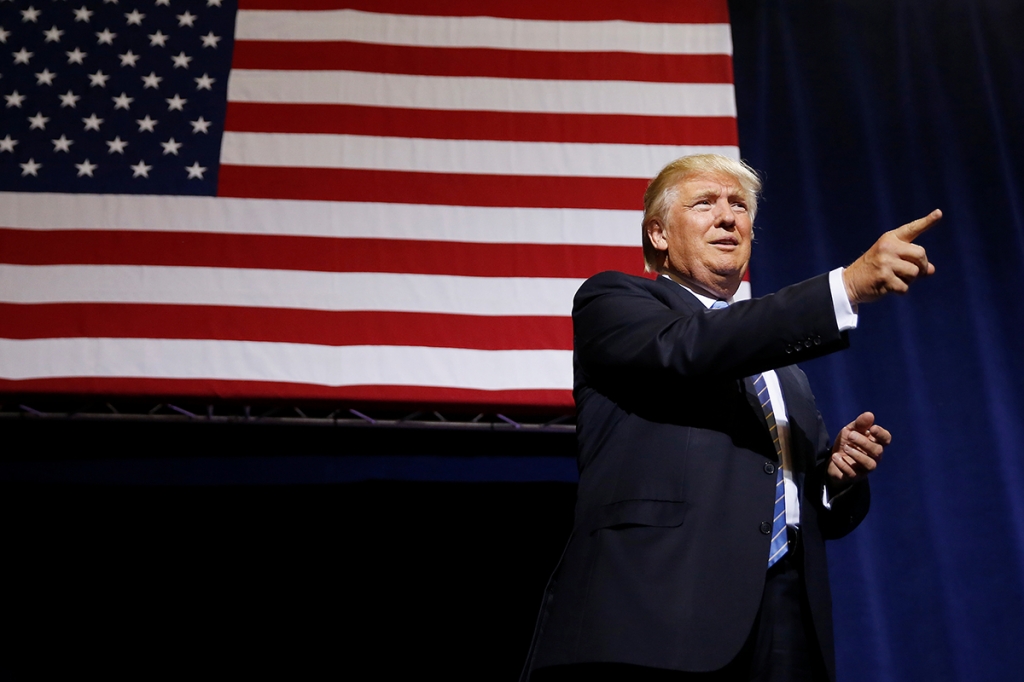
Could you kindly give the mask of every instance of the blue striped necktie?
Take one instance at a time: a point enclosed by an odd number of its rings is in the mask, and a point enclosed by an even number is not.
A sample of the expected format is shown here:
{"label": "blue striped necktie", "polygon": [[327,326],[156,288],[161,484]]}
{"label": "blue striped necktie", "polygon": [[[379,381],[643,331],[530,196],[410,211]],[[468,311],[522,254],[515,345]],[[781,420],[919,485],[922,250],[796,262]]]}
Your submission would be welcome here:
{"label": "blue striped necktie", "polygon": [[[781,443],[776,420],[764,376],[759,373],[751,378],[760,403],[762,407],[771,438],[779,461],[775,491],[775,500],[773,512],[772,535],[768,560],[769,568],[779,561],[786,553],[788,545],[784,475],[783,476]],[[719,309],[728,307],[728,303],[723,300],[717,300],[712,304],[711,309]]]}

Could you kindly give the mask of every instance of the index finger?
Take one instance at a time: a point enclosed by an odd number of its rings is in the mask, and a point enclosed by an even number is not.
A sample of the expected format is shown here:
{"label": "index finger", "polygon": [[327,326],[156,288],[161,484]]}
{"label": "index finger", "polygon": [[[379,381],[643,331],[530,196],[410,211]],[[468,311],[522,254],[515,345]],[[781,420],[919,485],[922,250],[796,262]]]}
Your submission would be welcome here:
{"label": "index finger", "polygon": [[913,221],[897,228],[893,232],[894,236],[905,242],[911,242],[931,227],[942,218],[942,212],[938,209],[934,209],[931,213],[924,217]]}
{"label": "index finger", "polygon": [[892,437],[890,432],[884,428],[878,425],[876,425],[871,428],[871,434],[877,442],[883,445],[890,445]]}

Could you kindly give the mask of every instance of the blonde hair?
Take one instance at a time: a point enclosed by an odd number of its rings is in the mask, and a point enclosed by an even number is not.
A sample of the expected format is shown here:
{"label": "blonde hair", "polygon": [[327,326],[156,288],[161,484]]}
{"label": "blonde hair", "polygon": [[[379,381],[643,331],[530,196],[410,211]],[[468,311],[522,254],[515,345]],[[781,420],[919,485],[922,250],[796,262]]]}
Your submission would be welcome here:
{"label": "blonde hair", "polygon": [[761,180],[756,171],[744,162],[716,154],[700,154],[681,157],[668,164],[651,180],[644,194],[644,212],[642,224],[642,241],[645,270],[649,272],[657,271],[658,251],[651,242],[648,233],[648,226],[655,218],[667,225],[668,216],[678,192],[678,185],[685,180],[699,175],[726,175],[736,180],[745,194],[749,214],[752,223],[756,215],[758,195],[762,186]]}

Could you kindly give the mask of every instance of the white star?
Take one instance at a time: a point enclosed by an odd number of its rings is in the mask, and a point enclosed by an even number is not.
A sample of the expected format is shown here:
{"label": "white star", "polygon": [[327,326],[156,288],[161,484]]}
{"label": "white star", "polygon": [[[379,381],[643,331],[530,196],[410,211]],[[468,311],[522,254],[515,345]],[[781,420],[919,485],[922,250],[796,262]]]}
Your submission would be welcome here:
{"label": "white star", "polygon": [[75,18],[75,22],[89,22],[93,12],[88,9],[83,5],[80,9],[74,10]]}
{"label": "white star", "polygon": [[221,0],[207,0],[207,6],[210,7],[221,7]]}
{"label": "white star", "polygon": [[20,108],[27,96],[19,94],[17,90],[13,90],[11,94],[4,96],[7,101],[6,108],[16,107]]}
{"label": "white star", "polygon": [[113,40],[117,34],[112,32],[106,27],[102,32],[98,32],[96,33],[98,44],[104,44],[113,45]]}
{"label": "white star", "polygon": [[197,83],[197,90],[201,90],[204,89],[208,90],[212,90],[212,84],[217,81],[209,76],[205,72],[202,77],[192,79]]}
{"label": "white star", "polygon": [[191,166],[187,166],[186,170],[188,173],[188,179],[192,179],[195,178],[199,179],[203,179],[203,173],[208,169],[199,165],[198,160]]}
{"label": "white star", "polygon": [[47,69],[45,69],[41,72],[37,72],[35,75],[37,79],[37,85],[52,85],[53,79],[56,75],[55,73],[51,72]]}
{"label": "white star", "polygon": [[95,113],[86,118],[82,118],[83,123],[85,124],[84,130],[93,130],[100,131],[100,126],[105,120],[97,117]]}
{"label": "white star", "polygon": [[112,4],[116,5],[118,4],[118,0],[104,0],[104,4]]}
{"label": "white star", "polygon": [[68,92],[62,95],[58,95],[61,101],[61,108],[70,107],[75,109],[77,101],[80,99],[80,96],[75,95],[70,89]]}
{"label": "white star", "polygon": [[50,119],[46,117],[39,111],[35,116],[27,118],[30,123],[30,129],[36,129],[45,130],[46,125]]}
{"label": "white star", "polygon": [[91,87],[99,86],[104,88],[107,80],[111,77],[109,75],[103,74],[102,70],[99,70],[93,74],[89,74],[90,84]]}
{"label": "white star", "polygon": [[155,72],[151,72],[148,76],[141,77],[144,83],[144,88],[151,88],[158,89],[160,83],[163,79],[155,74]]}
{"label": "white star", "polygon": [[138,60],[141,56],[134,54],[130,49],[125,53],[119,55],[120,62],[122,67],[128,66],[135,67]]}
{"label": "white star", "polygon": [[217,48],[218,44],[222,37],[216,36],[211,30],[209,33],[200,37],[204,48],[208,47]]}
{"label": "white star", "polygon": [[149,34],[150,46],[157,46],[164,47],[169,37],[161,32],[162,31],[157,30],[154,34]]}
{"label": "white star", "polygon": [[174,68],[188,68],[189,64],[192,60],[192,57],[188,56],[182,51],[176,56],[172,56],[172,60],[174,63]]}
{"label": "white star", "polygon": [[183,107],[186,102],[187,104],[187,99],[182,98],[176,93],[173,98],[164,98],[168,105],[168,110],[170,111],[174,110],[183,111]]}
{"label": "white star", "polygon": [[96,164],[92,164],[87,158],[83,163],[75,165],[78,170],[78,177],[88,176],[89,177],[93,177],[93,172],[99,166]]}
{"label": "white star", "polygon": [[128,144],[128,142],[121,140],[119,136],[115,136],[114,140],[105,141],[109,148],[108,154],[118,153],[123,155],[124,149]]}
{"label": "white star", "polygon": [[21,12],[23,19],[22,18],[23,23],[27,22],[31,22],[36,23],[38,18],[40,14],[40,10],[35,9],[33,6],[29,6],[26,10],[22,10]]}
{"label": "white star", "polygon": [[208,129],[212,122],[206,120],[201,116],[196,120],[190,122],[193,128],[193,135],[200,132],[204,133],[208,133]]}
{"label": "white star", "polygon": [[73,140],[68,140],[63,133],[60,138],[51,140],[54,145],[54,151],[55,153],[59,151],[68,152],[70,151],[70,145],[73,144]]}
{"label": "white star", "polygon": [[0,43],[6,44],[8,38],[11,34],[11,32],[4,29],[0,26]]}
{"label": "white star", "polygon": [[187,26],[192,27],[197,16],[192,14],[186,10],[183,14],[177,15],[179,22],[179,27]]}
{"label": "white star", "polygon": [[37,176],[38,171],[43,165],[35,162],[33,158],[30,158],[28,162],[19,164],[22,169],[22,177],[29,176],[27,175]]}
{"label": "white star", "polygon": [[170,6],[170,0],[156,0],[155,5],[158,6]]}
{"label": "white star", "polygon": [[48,30],[43,32],[46,37],[45,42],[59,42],[64,31],[59,29],[55,24]]}
{"label": "white star", "polygon": [[72,51],[67,51],[66,54],[68,58],[68,64],[76,63],[79,64],[83,64],[84,57],[86,57],[88,53],[83,52],[77,47]]}
{"label": "white star", "polygon": [[160,143],[164,149],[163,154],[165,155],[172,154],[177,156],[179,149],[183,146],[181,142],[176,142],[172,136],[168,141]]}
{"label": "white star", "polygon": [[139,160],[138,164],[130,166],[133,172],[133,178],[141,177],[148,178],[148,174],[152,167],[151,165],[147,165],[143,160]]}
{"label": "white star", "polygon": [[141,13],[136,9],[129,13],[125,13],[126,20],[128,25],[133,25],[133,24],[141,26],[142,20],[146,15]]}
{"label": "white star", "polygon": [[18,144],[18,141],[11,138],[8,133],[3,139],[0,139],[0,152],[14,152],[14,145]]}
{"label": "white star", "polygon": [[142,119],[136,119],[139,126],[139,132],[147,131],[150,132],[154,132],[154,128],[158,121],[152,118],[148,114]]}
{"label": "white star", "polygon": [[115,105],[115,110],[122,109],[129,110],[131,104],[134,100],[134,98],[130,97],[123,91],[120,96],[114,97],[112,99]]}
{"label": "white star", "polygon": [[28,64],[32,56],[34,56],[34,53],[27,51],[27,49],[23,47],[22,49],[17,52],[11,53],[14,57],[14,63],[17,64],[21,63],[24,64]]}

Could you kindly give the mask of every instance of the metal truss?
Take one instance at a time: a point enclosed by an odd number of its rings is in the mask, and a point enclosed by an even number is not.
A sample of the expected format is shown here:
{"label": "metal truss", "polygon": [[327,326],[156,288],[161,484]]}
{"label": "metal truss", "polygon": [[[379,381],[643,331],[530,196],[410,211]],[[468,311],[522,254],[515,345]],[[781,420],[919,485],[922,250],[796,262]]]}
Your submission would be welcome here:
{"label": "metal truss", "polygon": [[412,428],[419,429],[557,432],[571,432],[575,430],[575,415],[571,413],[552,414],[537,411],[507,414],[499,412],[472,412],[444,406],[433,409],[429,407],[408,411],[384,404],[352,406],[217,403],[182,400],[155,403],[141,399],[109,398],[80,399],[46,396],[35,398],[20,398],[0,403],[0,421],[14,419],[180,422],[199,422],[245,424],[282,424],[331,427],[368,428]]}

